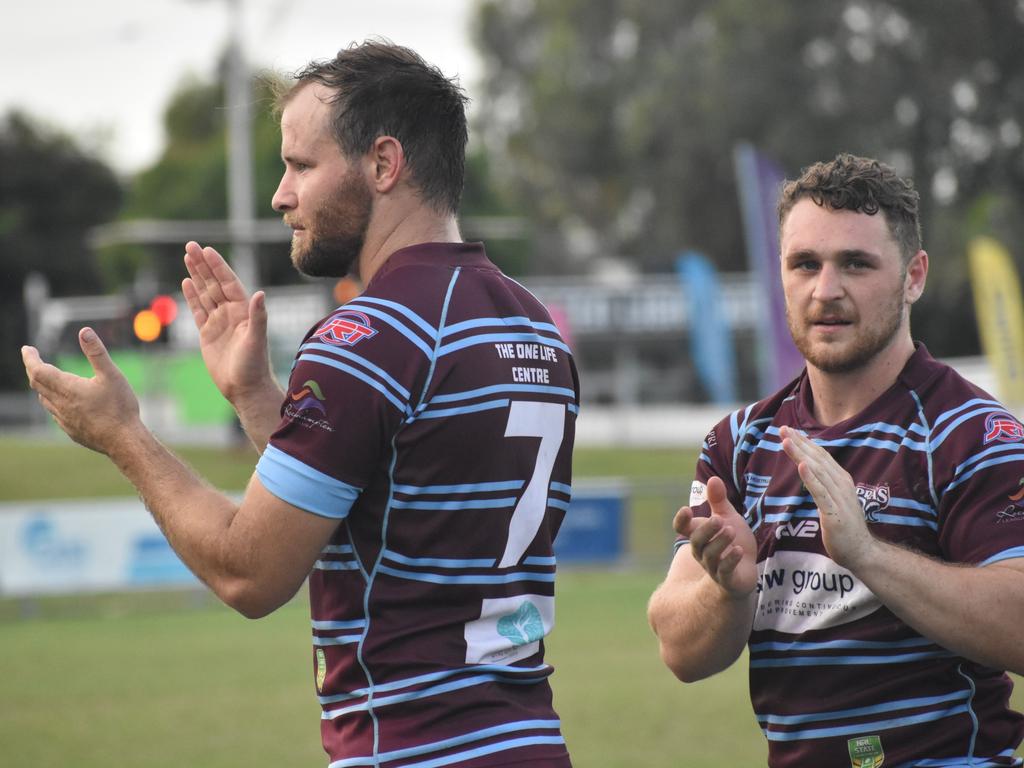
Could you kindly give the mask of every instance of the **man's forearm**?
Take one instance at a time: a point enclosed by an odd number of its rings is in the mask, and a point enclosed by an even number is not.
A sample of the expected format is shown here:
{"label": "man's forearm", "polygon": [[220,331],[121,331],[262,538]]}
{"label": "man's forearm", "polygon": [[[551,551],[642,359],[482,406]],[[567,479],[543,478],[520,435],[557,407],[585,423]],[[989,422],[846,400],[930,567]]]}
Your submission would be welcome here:
{"label": "man's forearm", "polygon": [[651,626],[659,640],[662,659],[678,678],[686,682],[693,682],[713,675],[729,667],[741,654],[748,640],[756,606],[756,592],[737,598],[728,596],[713,580],[706,576],[696,581],[684,582],[668,579],[653,594],[649,604],[648,615]]}
{"label": "man's forearm", "polygon": [[851,569],[893,613],[918,632],[943,647],[976,662],[995,668],[1024,673],[1024,642],[1020,633],[1024,624],[1024,559],[1009,560],[984,567],[977,567],[946,563],[877,539],[867,556]]}
{"label": "man's forearm", "polygon": [[136,488],[153,517],[173,549],[187,566],[223,600],[230,591],[232,581],[242,576],[245,549],[231,546],[229,542],[230,527],[237,512],[237,505],[229,498],[206,483],[185,464],[161,444],[151,432],[141,426],[127,433],[108,454],[117,467]]}

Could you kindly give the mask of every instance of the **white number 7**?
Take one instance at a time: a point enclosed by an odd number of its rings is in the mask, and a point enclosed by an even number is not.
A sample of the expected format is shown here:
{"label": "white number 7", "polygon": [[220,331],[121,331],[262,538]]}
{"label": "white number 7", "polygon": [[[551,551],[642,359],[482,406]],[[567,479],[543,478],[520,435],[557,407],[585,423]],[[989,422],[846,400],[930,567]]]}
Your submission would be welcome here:
{"label": "white number 7", "polygon": [[563,439],[565,423],[565,405],[552,403],[511,401],[505,437],[541,437],[535,469],[515,508],[511,519],[507,544],[498,567],[509,567],[517,563],[533,540],[544,518],[547,506],[548,491],[552,469]]}

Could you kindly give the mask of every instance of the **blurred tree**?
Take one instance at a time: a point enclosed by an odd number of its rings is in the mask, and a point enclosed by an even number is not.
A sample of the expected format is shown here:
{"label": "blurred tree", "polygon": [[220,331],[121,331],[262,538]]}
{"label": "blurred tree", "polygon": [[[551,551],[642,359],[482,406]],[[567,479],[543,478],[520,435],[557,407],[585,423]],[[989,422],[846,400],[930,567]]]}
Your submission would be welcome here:
{"label": "blurred tree", "polygon": [[[190,219],[199,220],[224,219],[227,215],[227,157],[225,137],[225,68],[214,83],[191,78],[183,80],[163,114],[167,145],[158,161],[132,179],[121,218]],[[281,83],[274,74],[265,74],[254,81],[252,144],[257,218],[275,218],[270,202],[283,170],[280,158],[280,130],[273,107],[275,90]],[[157,281],[165,289],[172,289],[182,277],[181,261],[182,243],[163,246],[122,245],[105,248],[100,257],[109,286],[130,285],[140,267],[155,267]],[[468,216],[504,216],[511,210],[503,192],[493,185],[486,149],[474,144],[467,159],[466,184],[461,214]],[[286,256],[288,246],[278,243],[259,247],[260,273],[264,284],[294,283],[300,279]],[[513,274],[521,273],[529,242],[519,237],[488,241],[489,254]],[[230,248],[225,243],[208,243],[220,249],[230,260]]]}
{"label": "blurred tree", "polygon": [[25,277],[35,271],[46,277],[52,295],[69,295],[96,292],[101,282],[92,251],[86,245],[86,234],[90,228],[114,218],[122,199],[122,187],[110,168],[75,145],[70,138],[38,124],[23,114],[14,111],[0,119],[0,260],[4,276],[0,284],[0,390],[25,387],[25,377],[18,348],[28,342],[23,297]]}
{"label": "blurred tree", "polygon": [[478,7],[473,33],[484,62],[483,128],[496,172],[515,206],[539,227],[533,271],[576,272],[591,268],[603,256],[624,256],[643,270],[667,271],[675,254],[686,247],[704,251],[724,270],[745,269],[744,247],[732,158],[734,143],[745,139],[780,162],[791,177],[809,163],[846,151],[877,156],[914,177],[921,192],[926,244],[932,258],[932,285],[915,314],[915,328],[938,354],[957,354],[977,350],[963,247],[969,235],[998,228],[1021,263],[1024,234],[1024,45],[1024,3],[1014,0],[979,3],[968,0],[848,0],[832,3],[796,3],[777,0],[537,0],[512,3],[484,0]]}
{"label": "blurred tree", "polygon": [[[157,163],[134,176],[128,188],[122,219],[221,220],[228,216],[225,92],[225,68],[222,62],[217,80],[210,82],[190,77],[181,82],[164,113],[165,147]],[[257,217],[274,217],[270,201],[281,175],[279,128],[272,109],[275,79],[269,75],[254,80],[252,118],[252,153]],[[153,268],[157,281],[163,289],[173,289],[183,277],[183,243],[166,245],[120,245],[102,249],[101,260],[109,286],[122,286],[132,283],[140,266]],[[259,248],[261,282],[278,283],[293,280],[293,272],[287,258],[270,258],[288,252],[283,244],[272,244]],[[230,249],[226,243],[203,243],[216,246],[230,259]]]}

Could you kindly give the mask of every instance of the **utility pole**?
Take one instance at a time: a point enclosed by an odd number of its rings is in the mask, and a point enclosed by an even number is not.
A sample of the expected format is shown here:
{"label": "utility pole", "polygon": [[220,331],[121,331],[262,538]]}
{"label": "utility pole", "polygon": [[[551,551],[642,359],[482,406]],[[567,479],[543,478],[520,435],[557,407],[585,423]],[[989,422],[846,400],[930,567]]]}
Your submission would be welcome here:
{"label": "utility pole", "polygon": [[226,100],[227,104],[228,196],[229,227],[232,265],[239,278],[250,292],[259,288],[259,273],[256,261],[251,128],[251,106],[252,100],[251,79],[245,56],[243,40],[243,0],[228,0],[229,12],[229,38],[227,56]]}

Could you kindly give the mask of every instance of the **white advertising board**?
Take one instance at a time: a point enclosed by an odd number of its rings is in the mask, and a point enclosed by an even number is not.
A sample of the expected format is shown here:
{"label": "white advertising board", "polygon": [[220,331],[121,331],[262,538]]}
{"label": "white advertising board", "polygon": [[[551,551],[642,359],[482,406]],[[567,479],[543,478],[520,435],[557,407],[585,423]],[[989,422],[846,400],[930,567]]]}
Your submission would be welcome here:
{"label": "white advertising board", "polygon": [[200,585],[198,581],[177,557],[139,499],[120,499],[38,501],[0,504],[0,595],[17,596]]}

